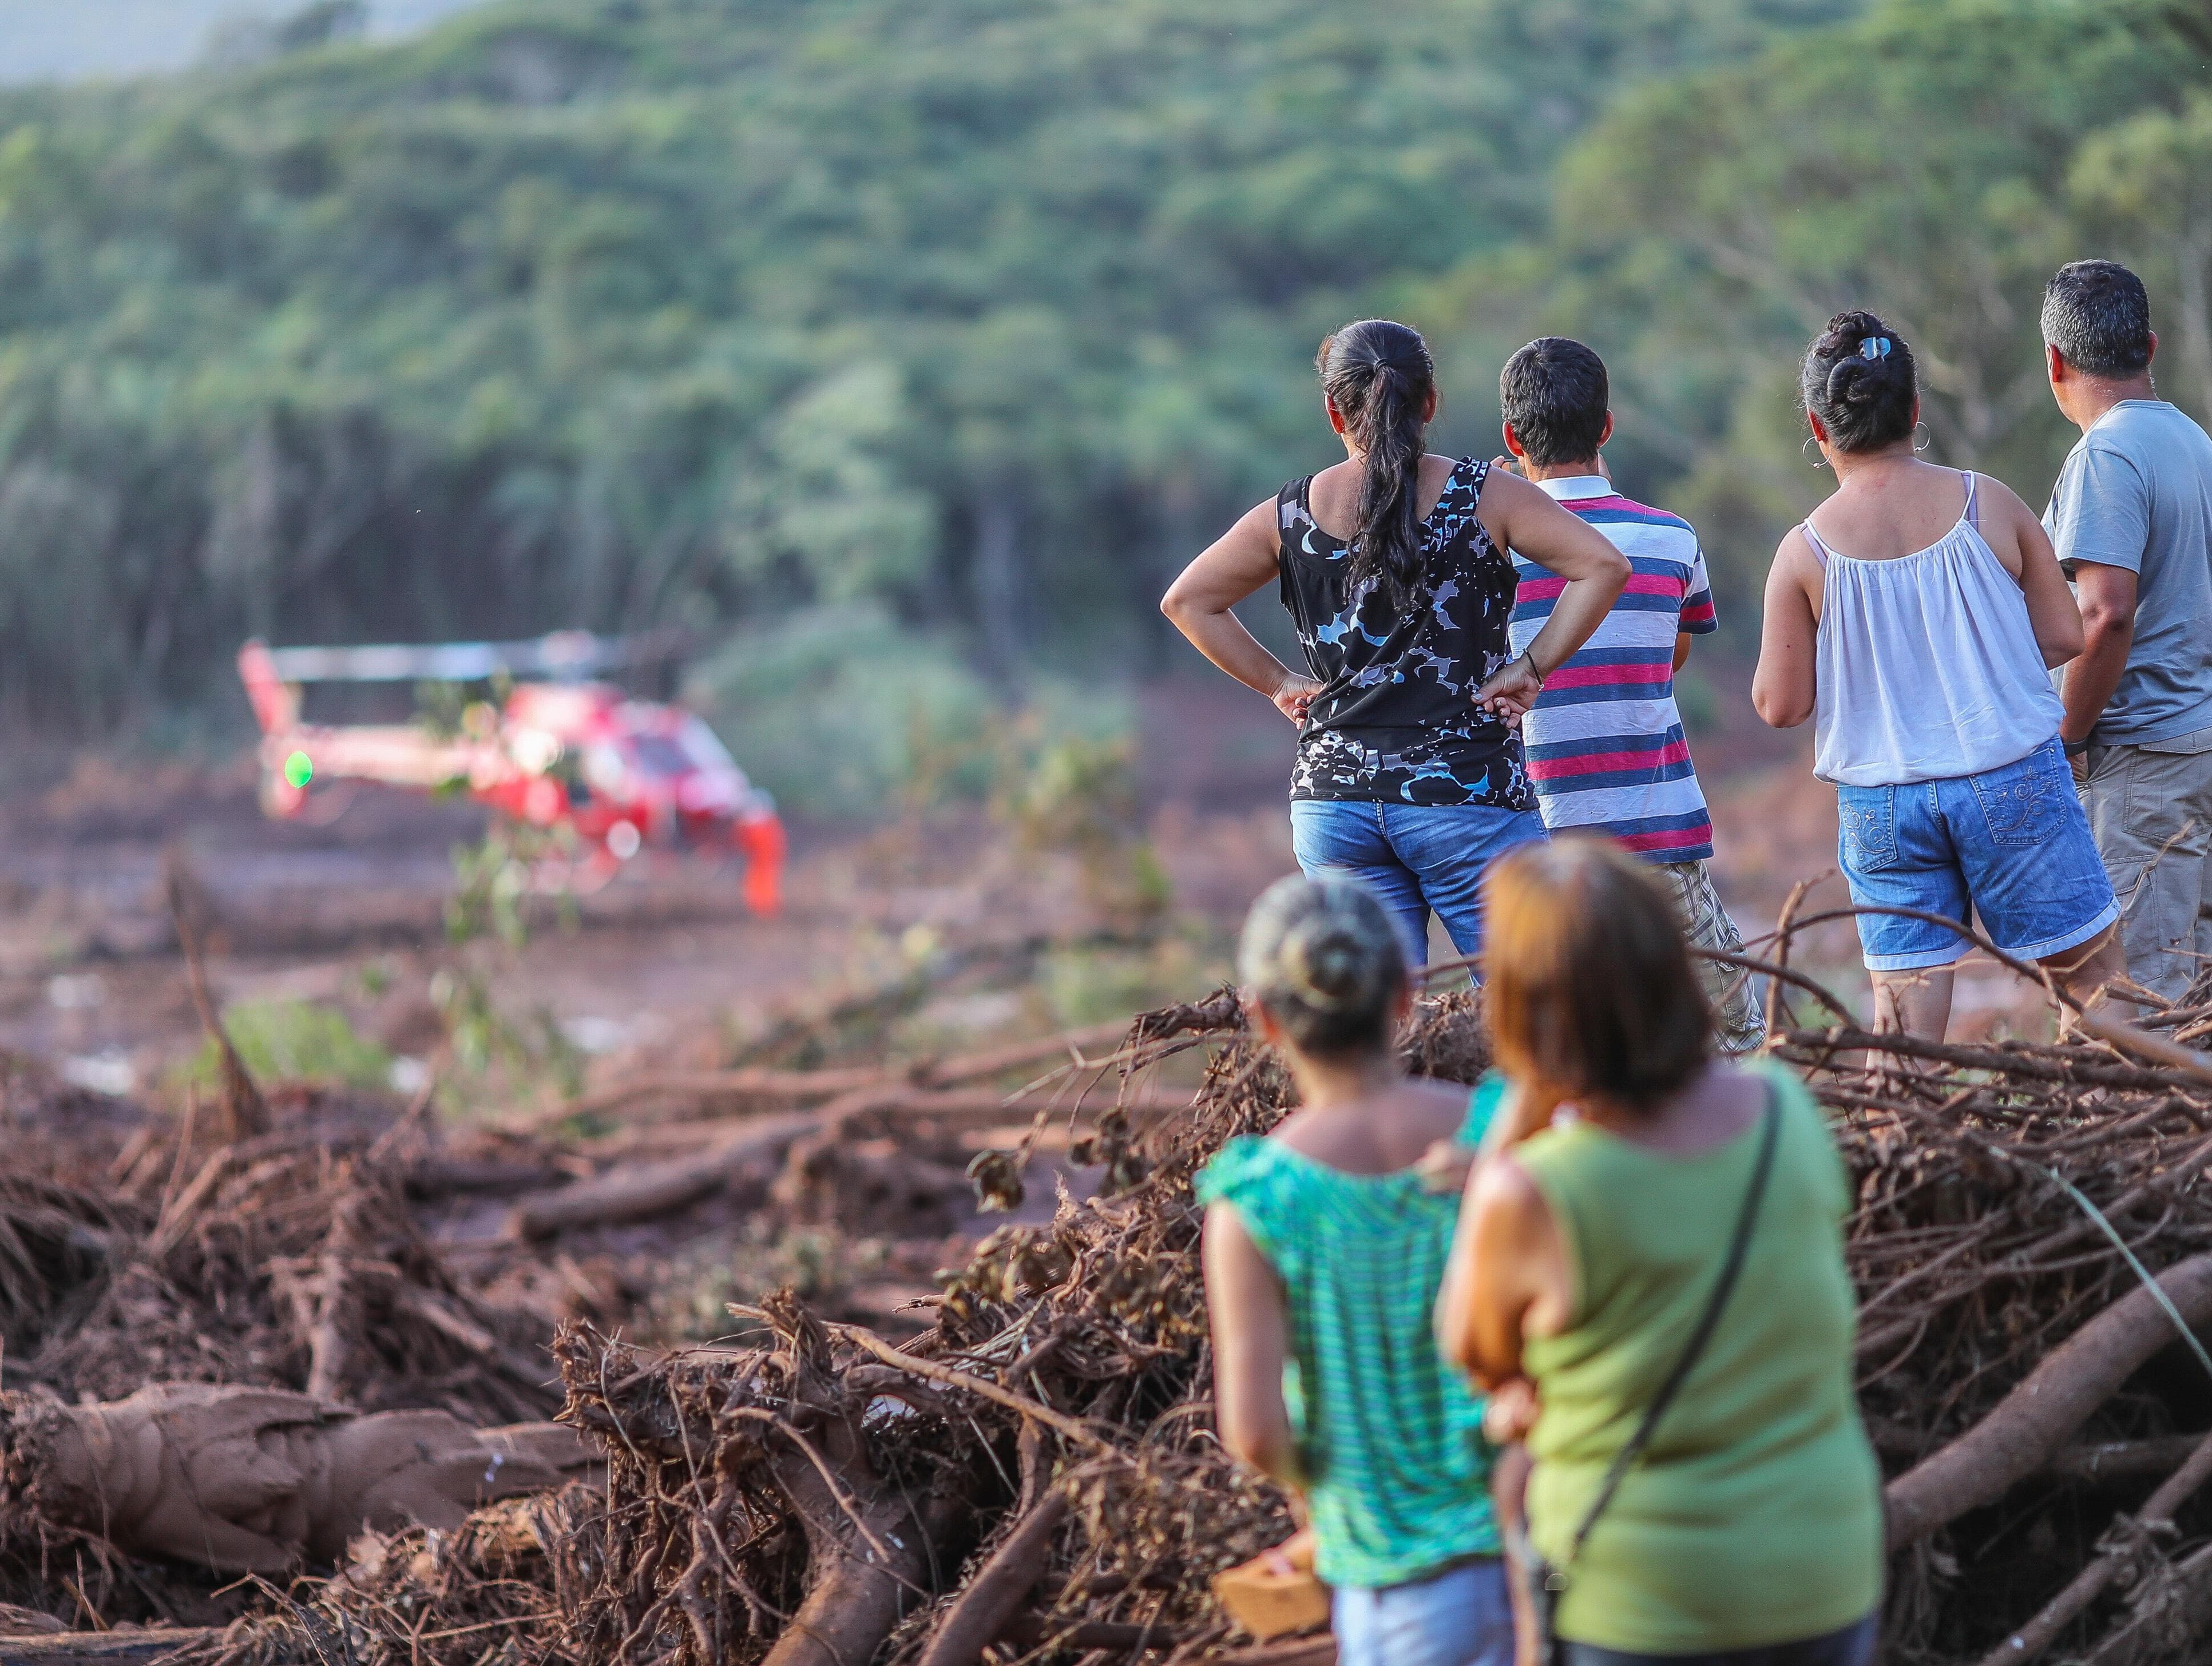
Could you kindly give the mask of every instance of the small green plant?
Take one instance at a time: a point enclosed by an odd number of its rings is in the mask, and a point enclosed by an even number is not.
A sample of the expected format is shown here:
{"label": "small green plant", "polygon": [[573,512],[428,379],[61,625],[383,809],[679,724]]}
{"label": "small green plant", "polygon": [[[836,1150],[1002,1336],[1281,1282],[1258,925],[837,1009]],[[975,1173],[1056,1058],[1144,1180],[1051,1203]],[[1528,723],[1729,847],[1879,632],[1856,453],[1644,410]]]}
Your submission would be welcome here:
{"label": "small green plant", "polygon": [[[298,1000],[241,1002],[225,1010],[223,1023],[249,1072],[263,1080],[313,1080],[368,1089],[388,1085],[393,1060],[383,1048],[357,1034],[343,1013],[332,1007]],[[185,1080],[210,1092],[217,1090],[222,1079],[222,1065],[215,1043],[210,1038],[185,1069]]]}
{"label": "small green plant", "polygon": [[1165,871],[1142,831],[1134,770],[1135,742],[1129,737],[1062,733],[1042,739],[1042,719],[1031,715],[1012,727],[994,809],[1026,848],[1068,850],[1077,857],[1085,896],[1102,911],[1137,925],[1158,921],[1171,902],[1171,887]]}

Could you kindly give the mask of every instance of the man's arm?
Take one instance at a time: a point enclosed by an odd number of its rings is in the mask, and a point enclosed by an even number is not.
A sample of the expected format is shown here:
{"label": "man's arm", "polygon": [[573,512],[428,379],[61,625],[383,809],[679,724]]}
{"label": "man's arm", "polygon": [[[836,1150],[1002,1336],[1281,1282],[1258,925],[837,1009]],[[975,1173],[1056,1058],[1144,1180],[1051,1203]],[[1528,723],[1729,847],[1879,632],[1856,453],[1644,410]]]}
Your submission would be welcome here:
{"label": "man's arm", "polygon": [[2060,735],[2070,748],[2086,742],[2121,679],[2131,649],[2138,588],[2137,574],[2126,569],[2082,560],[2076,564],[2075,579],[2085,640],[2081,654],[2067,666],[2063,684],[2064,713]]}

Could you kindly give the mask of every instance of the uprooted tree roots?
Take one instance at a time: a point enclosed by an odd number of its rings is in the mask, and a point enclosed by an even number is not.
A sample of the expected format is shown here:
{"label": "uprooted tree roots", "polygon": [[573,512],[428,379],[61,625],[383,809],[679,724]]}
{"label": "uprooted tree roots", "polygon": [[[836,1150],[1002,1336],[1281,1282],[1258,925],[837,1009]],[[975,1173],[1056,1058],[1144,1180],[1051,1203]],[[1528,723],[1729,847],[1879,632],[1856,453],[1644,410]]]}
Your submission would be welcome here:
{"label": "uprooted tree roots", "polygon": [[[297,1589],[194,1650],[202,1663],[599,1666],[968,1666],[982,1659],[1176,1663],[1226,1657],[1320,1666],[1326,1639],[1253,1650],[1212,1601],[1208,1578],[1288,1531],[1286,1499],[1227,1459],[1215,1439],[1193,1175],[1226,1138],[1268,1128],[1289,1106],[1290,1082],[1226,994],[1140,1018],[1117,1054],[1069,1070],[1117,1086],[1117,1107],[1092,1116],[1076,1155],[1107,1176],[1099,1196],[1062,1203],[1049,1225],[1000,1227],[942,1280],[921,1335],[896,1346],[780,1296],[740,1311],[727,1344],[662,1353],[571,1323],[554,1341],[568,1421],[605,1455],[605,1482],[492,1505],[457,1530],[406,1529],[360,1540],[337,1578]],[[1900,1663],[2087,1659],[2106,1666],[2189,1658],[2212,1626],[2211,1377],[2176,1325],[2212,1330],[2212,1079],[2192,1055],[2117,1050],[2105,1042],[1945,1047],[1783,1025],[1774,1043],[1830,1107],[1858,1191],[1848,1251],[1863,1306],[1858,1363],[1862,1402],[1887,1471],[1892,1555],[1885,1649]],[[358,1300],[374,1318],[332,1366],[372,1385],[393,1380],[386,1324],[412,1324],[432,1297],[488,1335],[426,1268],[407,1275],[406,1238],[376,1185],[348,1183],[252,1298],[298,1377],[314,1369],[317,1320]],[[0,1254],[64,1287],[82,1234],[123,1233],[162,1246],[161,1276],[181,1289],[198,1255],[237,1256],[212,1229],[164,1233],[198,1183],[186,1173],[128,1220],[62,1195],[18,1195]],[[1472,1081],[1487,1059],[1478,1004],[1465,994],[1425,1002],[1406,1050],[1425,1073]],[[1170,1053],[1212,1049],[1189,1109],[1164,1116],[1143,1074]],[[2149,1020],[2188,1042],[2212,1005]],[[1005,1188],[1021,1162],[979,1161],[978,1188]],[[257,1170],[252,1160],[205,1191],[216,1207]],[[480,1381],[502,1380],[493,1341],[473,1355]],[[75,1299],[113,1303],[120,1283]]]}
{"label": "uprooted tree roots", "polygon": [[[1215,1049],[1190,1112],[1167,1122],[1102,1115],[1085,1154],[1109,1173],[1103,1195],[1063,1204],[1049,1226],[1001,1228],[943,1286],[931,1329],[900,1347],[777,1298],[745,1314],[744,1345],[661,1355],[573,1325],[556,1342],[570,1421],[606,1451],[606,1490],[481,1514],[465,1534],[400,1536],[306,1602],[242,1623],[215,1654],[242,1666],[315,1658],[469,1666],[494,1663],[965,1666],[982,1659],[1326,1661],[1326,1641],[1250,1650],[1212,1600],[1208,1577],[1288,1531],[1285,1499],[1226,1459],[1213,1436],[1193,1174],[1225,1138],[1267,1128],[1287,1107],[1290,1084],[1271,1055],[1244,1036],[1232,1000],[1145,1016],[1115,1060],[1126,1097],[1147,1065],[1194,1044]],[[1893,1560],[1886,1650],[1895,1661],[2031,1660],[2056,1648],[2106,1666],[2187,1657],[2212,1623],[2212,1512],[2194,1494],[2212,1473],[2212,1383],[2173,1322],[2212,1329],[2212,1080],[2089,1043],[1908,1049],[1849,1030],[1789,1029],[1776,1050],[1813,1073],[1858,1185],[1849,1252],[1864,1307],[1858,1365],[1863,1403],[1887,1473]],[[1486,1058],[1477,1005],[1464,995],[1425,1003],[1407,1050],[1428,1073],[1469,1081]]]}

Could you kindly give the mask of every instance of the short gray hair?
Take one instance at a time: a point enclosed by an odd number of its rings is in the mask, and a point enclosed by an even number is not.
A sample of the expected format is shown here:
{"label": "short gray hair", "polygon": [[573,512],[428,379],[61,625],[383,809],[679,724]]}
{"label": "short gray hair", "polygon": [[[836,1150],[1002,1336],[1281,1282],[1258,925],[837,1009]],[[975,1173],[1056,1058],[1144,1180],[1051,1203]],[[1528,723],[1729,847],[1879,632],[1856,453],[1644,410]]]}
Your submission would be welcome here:
{"label": "short gray hair", "polygon": [[2046,284],[2040,316],[2041,335],[2071,368],[2090,376],[2113,378],[2135,376],[2148,367],[2151,353],[2149,310],[2146,289],[2136,274],[2116,261],[2087,258],[2063,265]]}
{"label": "short gray hair", "polygon": [[1409,980],[1405,950],[1390,915],[1369,888],[1348,878],[1290,876],[1276,882],[1254,903],[1243,933],[1238,961],[1240,977],[1249,991],[1301,1050],[1323,1056],[1373,1049],[1387,1044],[1393,1006]]}

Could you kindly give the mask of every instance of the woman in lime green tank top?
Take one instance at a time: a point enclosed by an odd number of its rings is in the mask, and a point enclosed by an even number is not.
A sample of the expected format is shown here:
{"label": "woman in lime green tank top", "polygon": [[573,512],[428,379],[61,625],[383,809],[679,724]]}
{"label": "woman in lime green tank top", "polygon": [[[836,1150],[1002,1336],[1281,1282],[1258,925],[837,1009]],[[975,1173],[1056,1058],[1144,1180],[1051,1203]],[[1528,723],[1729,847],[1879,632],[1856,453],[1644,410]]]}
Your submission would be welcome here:
{"label": "woman in lime green tank top", "polygon": [[[1863,1666],[1873,1655],[1883,1549],[1879,1470],[1859,1418],[1851,1377],[1855,1303],[1843,1257],[1842,1223],[1852,1202],[1847,1175],[1820,1110],[1794,1077],[1775,1066],[1741,1069],[1710,1058],[1710,1016],[1668,902],[1633,860],[1607,842],[1572,837],[1516,854],[1492,872],[1487,992],[1497,1056],[1504,1073],[1493,1156],[1473,1174],[1438,1318],[1444,1349],[1497,1395],[1492,1426],[1521,1422],[1533,1463],[1524,1505],[1530,1543],[1566,1580],[1553,1614],[1565,1666],[1714,1661],[1741,1666]],[[1700,1352],[1614,1493],[1576,1546],[1615,1457],[1628,1444],[1709,1308],[1748,1201],[1747,1250]],[[1762,1189],[1753,1189],[1771,1118],[1774,1144]]]}
{"label": "woman in lime green tank top", "polygon": [[1207,1206],[1204,1246],[1219,1430],[1228,1449],[1303,1495],[1310,1514],[1316,1574],[1331,1587],[1339,1666],[1508,1666],[1513,1651],[1510,1610],[1488,1491],[1490,1450],[1481,1437],[1482,1402],[1437,1351],[1431,1321],[1457,1215],[1456,1196],[1424,1183],[1424,1157],[1470,1158],[1483,1130],[1465,1088],[1407,1079],[1392,1045],[1410,1000],[1405,957],[1389,915],[1371,892],[1350,879],[1290,878],[1270,888],[1251,911],[1239,960],[1256,1027],[1275,1045],[1297,1083],[1302,1107],[1266,1137],[1232,1140],[1200,1176],[1198,1195]]}

